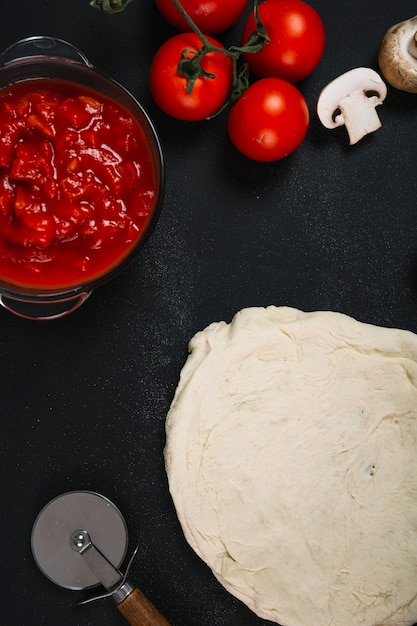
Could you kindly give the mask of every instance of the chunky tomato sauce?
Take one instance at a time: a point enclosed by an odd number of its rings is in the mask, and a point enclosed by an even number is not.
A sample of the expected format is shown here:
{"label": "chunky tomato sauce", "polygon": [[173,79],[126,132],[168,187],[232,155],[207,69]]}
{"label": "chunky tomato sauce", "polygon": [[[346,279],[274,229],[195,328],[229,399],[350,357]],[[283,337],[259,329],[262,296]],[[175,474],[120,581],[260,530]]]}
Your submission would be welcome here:
{"label": "chunky tomato sauce", "polygon": [[155,179],[149,148],[141,127],[122,106],[94,91],[68,82],[46,79],[36,79],[15,84],[0,91],[0,280],[20,286],[51,289],[70,287],[99,277],[126,256],[141,236],[151,217],[155,204]]}

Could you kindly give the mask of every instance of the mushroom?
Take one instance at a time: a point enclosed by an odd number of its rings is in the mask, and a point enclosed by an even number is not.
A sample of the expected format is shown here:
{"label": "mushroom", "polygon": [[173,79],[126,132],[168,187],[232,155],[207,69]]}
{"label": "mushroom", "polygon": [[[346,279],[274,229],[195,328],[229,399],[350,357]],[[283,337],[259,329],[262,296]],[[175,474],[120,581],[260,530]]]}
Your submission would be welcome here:
{"label": "mushroom", "polygon": [[383,38],[380,47],[378,57],[379,66],[382,74],[389,84],[400,90],[412,93],[417,93],[417,15],[415,17],[405,20],[395,25],[388,29]]}
{"label": "mushroom", "polygon": [[377,72],[370,68],[358,67],[341,75],[328,84],[322,91],[319,97],[317,105],[317,114],[322,124],[327,128],[331,129],[345,125],[348,132],[351,145],[355,144],[366,135],[377,130],[382,126],[375,108],[382,103],[385,98],[387,91],[386,85]]}

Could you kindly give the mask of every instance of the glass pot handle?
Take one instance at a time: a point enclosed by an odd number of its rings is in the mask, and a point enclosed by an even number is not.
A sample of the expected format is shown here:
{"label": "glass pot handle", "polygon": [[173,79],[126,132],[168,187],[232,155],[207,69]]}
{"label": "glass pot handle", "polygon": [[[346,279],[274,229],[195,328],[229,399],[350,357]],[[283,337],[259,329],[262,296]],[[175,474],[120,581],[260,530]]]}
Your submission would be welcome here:
{"label": "glass pot handle", "polygon": [[0,293],[0,306],[19,317],[31,320],[51,320],[58,319],[65,316],[79,308],[87,299],[92,292],[86,291],[66,298],[52,300],[44,299],[31,299],[30,296],[24,297],[14,297],[10,295],[5,295]]}
{"label": "glass pot handle", "polygon": [[18,41],[7,48],[0,54],[0,67],[14,62],[33,57],[57,57],[79,62],[91,68],[92,66],[84,54],[73,45],[63,40],[47,36],[32,36]]}

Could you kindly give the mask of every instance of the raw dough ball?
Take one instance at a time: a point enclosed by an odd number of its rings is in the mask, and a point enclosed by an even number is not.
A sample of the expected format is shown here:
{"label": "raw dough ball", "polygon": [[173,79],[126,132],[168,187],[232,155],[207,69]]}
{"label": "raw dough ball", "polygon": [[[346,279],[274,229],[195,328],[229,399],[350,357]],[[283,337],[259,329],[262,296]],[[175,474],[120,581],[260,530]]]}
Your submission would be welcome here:
{"label": "raw dough ball", "polygon": [[417,619],[417,339],[411,332],[366,325],[340,313],[326,312],[305,313],[286,307],[242,309],[230,323],[214,323],[192,337],[189,354],[167,418],[165,460],[171,493],[186,539],[225,587],[261,617],[286,626],[412,625]]}

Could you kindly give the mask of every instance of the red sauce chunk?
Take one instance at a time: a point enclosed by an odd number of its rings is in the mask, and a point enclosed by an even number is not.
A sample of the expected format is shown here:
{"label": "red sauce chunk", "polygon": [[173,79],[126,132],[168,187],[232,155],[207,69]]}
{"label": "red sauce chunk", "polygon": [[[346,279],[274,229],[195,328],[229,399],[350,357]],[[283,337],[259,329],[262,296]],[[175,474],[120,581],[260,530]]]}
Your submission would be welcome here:
{"label": "red sauce chunk", "polygon": [[123,106],[96,92],[75,84],[58,80],[36,79],[15,84],[0,91],[0,279],[14,285],[39,289],[61,289],[94,280],[119,263],[131,250],[146,229],[155,206],[156,196],[154,173],[150,151],[140,125]]}

